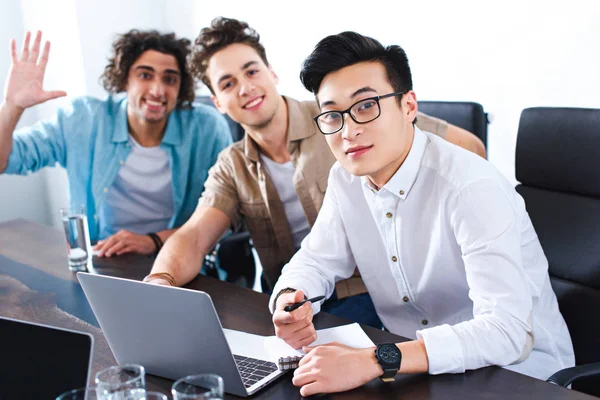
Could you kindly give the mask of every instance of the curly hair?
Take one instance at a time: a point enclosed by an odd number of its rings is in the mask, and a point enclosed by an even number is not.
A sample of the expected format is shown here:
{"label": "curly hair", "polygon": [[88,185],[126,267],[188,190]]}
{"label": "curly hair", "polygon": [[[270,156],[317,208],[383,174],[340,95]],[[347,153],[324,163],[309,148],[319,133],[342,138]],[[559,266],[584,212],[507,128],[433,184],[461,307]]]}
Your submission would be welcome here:
{"label": "curly hair", "polygon": [[162,34],[155,30],[143,31],[133,29],[126,33],[118,36],[113,45],[113,53],[100,79],[103,86],[109,93],[125,92],[130,68],[145,51],[152,50],[174,56],[180,69],[181,77],[181,83],[176,106],[184,108],[190,107],[195,97],[195,82],[187,67],[186,61],[190,51],[191,44],[190,40],[182,38],[178,39],[174,33]]}
{"label": "curly hair", "polygon": [[192,75],[203,82],[210,90],[214,94],[210,81],[206,74],[210,58],[219,51],[232,44],[238,43],[247,45],[255,50],[266,65],[269,65],[266,55],[265,49],[260,42],[260,35],[245,22],[230,18],[220,17],[213,19],[210,26],[202,29],[199,35],[196,39],[189,58],[189,68]]}

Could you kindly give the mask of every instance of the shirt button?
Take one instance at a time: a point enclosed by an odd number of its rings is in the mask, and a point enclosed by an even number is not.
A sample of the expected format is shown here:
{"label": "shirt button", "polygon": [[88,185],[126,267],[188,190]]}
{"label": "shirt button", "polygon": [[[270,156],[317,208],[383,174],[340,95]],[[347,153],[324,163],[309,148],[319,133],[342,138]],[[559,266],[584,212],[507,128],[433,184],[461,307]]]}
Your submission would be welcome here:
{"label": "shirt button", "polygon": [[106,194],[108,192],[108,188],[105,187],[103,190]]}
{"label": "shirt button", "polygon": [[400,190],[399,193],[400,195],[404,195],[405,194],[404,190]]}
{"label": "shirt button", "polygon": [[386,215],[387,218],[392,218],[393,214],[391,212],[387,212]]}
{"label": "shirt button", "polygon": [[120,160],[120,165],[124,165],[124,160]]}
{"label": "shirt button", "polygon": [[397,257],[396,256],[392,256],[391,259],[394,263],[395,262],[397,261]]}
{"label": "shirt button", "polygon": [[404,296],[403,299],[404,302],[409,302],[409,300],[408,296]]}
{"label": "shirt button", "polygon": [[422,325],[427,325],[428,323],[429,322],[425,319],[421,321]]}

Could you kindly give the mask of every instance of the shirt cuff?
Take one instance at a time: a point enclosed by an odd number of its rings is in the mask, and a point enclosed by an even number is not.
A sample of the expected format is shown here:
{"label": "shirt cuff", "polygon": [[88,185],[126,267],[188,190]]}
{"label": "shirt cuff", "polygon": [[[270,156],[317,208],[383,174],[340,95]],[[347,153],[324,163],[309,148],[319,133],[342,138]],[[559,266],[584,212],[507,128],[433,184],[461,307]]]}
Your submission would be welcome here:
{"label": "shirt cuff", "polygon": [[422,330],[416,332],[417,339],[423,339],[425,343],[429,364],[429,374],[456,373],[461,373],[465,371],[464,366],[464,355],[461,342],[458,336],[450,325],[446,325],[437,326],[433,328]]}

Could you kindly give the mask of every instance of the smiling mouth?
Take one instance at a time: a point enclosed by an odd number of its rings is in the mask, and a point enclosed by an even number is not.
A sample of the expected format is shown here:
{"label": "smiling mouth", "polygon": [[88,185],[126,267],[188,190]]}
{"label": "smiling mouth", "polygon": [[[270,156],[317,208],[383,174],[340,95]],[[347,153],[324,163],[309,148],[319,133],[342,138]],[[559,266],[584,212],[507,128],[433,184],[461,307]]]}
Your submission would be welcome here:
{"label": "smiling mouth", "polygon": [[145,102],[149,108],[155,109],[164,107],[166,104],[166,102],[156,101],[145,99]]}
{"label": "smiling mouth", "polygon": [[261,96],[245,104],[242,108],[244,109],[248,109],[254,107],[258,105],[263,101],[264,97],[265,96]]}
{"label": "smiling mouth", "polygon": [[370,146],[365,146],[352,148],[345,151],[346,154],[349,155],[357,155],[362,154],[373,147],[372,145]]}

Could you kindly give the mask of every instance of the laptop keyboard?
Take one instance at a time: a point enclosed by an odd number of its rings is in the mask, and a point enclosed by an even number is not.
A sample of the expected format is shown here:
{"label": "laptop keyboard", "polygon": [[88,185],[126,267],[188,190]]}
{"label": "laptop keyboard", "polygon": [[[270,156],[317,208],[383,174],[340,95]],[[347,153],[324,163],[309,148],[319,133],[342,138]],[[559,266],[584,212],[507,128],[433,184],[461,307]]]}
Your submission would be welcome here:
{"label": "laptop keyboard", "polygon": [[238,355],[234,355],[234,358],[241,376],[243,382],[246,388],[248,388],[272,373],[278,370],[276,363],[271,362]]}

